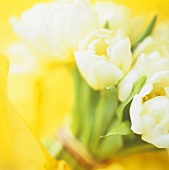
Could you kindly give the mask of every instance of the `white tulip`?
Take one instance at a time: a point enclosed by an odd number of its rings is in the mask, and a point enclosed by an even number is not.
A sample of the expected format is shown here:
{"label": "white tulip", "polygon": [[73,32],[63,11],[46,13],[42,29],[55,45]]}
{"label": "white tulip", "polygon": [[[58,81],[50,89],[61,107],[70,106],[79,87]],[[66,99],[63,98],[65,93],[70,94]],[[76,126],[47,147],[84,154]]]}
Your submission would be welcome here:
{"label": "white tulip", "polygon": [[134,52],[134,57],[135,59],[143,53],[146,55],[148,55],[152,53],[153,52],[158,52],[159,55],[164,58],[169,58],[169,41],[167,41],[163,39],[158,39],[151,36],[147,37],[142,43],[141,42]]}
{"label": "white tulip", "polygon": [[143,87],[139,94],[135,95],[132,102],[130,109],[130,113],[131,121],[132,125],[131,128],[133,132],[141,135],[143,140],[156,146],[160,148],[169,148],[169,98],[168,94],[169,82],[169,71],[165,71],[167,72],[162,72],[159,74],[153,77],[150,82]]}
{"label": "white tulip", "polygon": [[133,87],[135,83],[140,77],[145,76],[147,77],[147,81],[148,81],[155,75],[160,73],[161,72],[165,71],[169,71],[169,51],[168,49],[169,47],[167,43],[162,42],[154,40],[154,42],[152,38],[148,38],[141,44],[140,45],[135,53],[136,56],[135,59],[136,60],[132,68],[129,72],[120,82],[118,86],[118,96],[119,100],[124,101],[125,101],[130,94],[131,94]]}
{"label": "white tulip", "polygon": [[31,50],[33,50],[36,55],[41,57],[45,57],[46,60],[51,60],[51,61],[59,59],[59,60],[67,62],[72,62],[74,59],[73,54],[74,50],[77,50],[78,48],[79,41],[89,34],[92,30],[98,27],[98,17],[97,15],[86,1],[81,0],[81,1],[76,0],[72,1],[59,1],[47,3],[41,3],[36,5],[29,10],[24,12],[20,19],[13,17],[11,20],[15,31],[21,38],[23,40],[28,44]]}
{"label": "white tulip", "polygon": [[117,30],[121,29],[125,35],[129,37],[132,42],[134,42],[139,36],[142,33],[143,29],[143,25],[144,19],[140,17],[133,17],[132,12],[133,11],[125,6],[116,4],[116,3],[111,2],[99,1],[94,4],[94,8],[96,12],[97,12],[99,16],[99,20],[102,27],[104,27],[108,21],[108,23],[109,29],[113,30]]}
{"label": "white tulip", "polygon": [[131,11],[127,8],[125,6],[121,6],[116,4],[112,2],[97,2],[94,6],[94,7],[96,11],[99,15],[100,22],[103,28],[107,21],[109,24],[110,29],[116,30],[120,29],[124,32],[127,33],[128,31],[129,25],[128,27],[129,21],[130,20],[128,20],[130,16]]}
{"label": "white tulip", "polygon": [[107,86],[116,85],[119,81],[127,72],[130,68],[132,61],[132,57],[130,49],[130,43],[129,39],[124,37],[121,32],[116,32],[110,31],[106,29],[101,29],[99,30],[93,31],[92,33],[83,40],[81,42],[79,48],[79,50],[75,52],[75,57],[77,65],[82,75],[87,82],[93,89],[97,90],[101,90],[105,88]]}

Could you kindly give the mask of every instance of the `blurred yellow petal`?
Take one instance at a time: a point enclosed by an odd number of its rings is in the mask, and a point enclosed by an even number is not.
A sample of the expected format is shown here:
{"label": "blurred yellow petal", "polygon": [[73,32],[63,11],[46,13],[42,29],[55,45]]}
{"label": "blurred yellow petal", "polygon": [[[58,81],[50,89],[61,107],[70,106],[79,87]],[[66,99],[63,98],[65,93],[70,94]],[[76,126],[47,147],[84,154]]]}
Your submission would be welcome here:
{"label": "blurred yellow petal", "polygon": [[151,152],[130,156],[124,159],[120,162],[125,168],[124,170],[156,170],[162,170],[167,168],[168,166],[169,168],[169,159],[168,155],[166,151],[158,151],[156,152]]}
{"label": "blurred yellow petal", "polygon": [[55,66],[49,65],[49,68],[46,68],[42,74],[41,78],[38,84],[37,85],[38,96],[39,106],[39,117],[37,117],[37,124],[39,124],[39,129],[36,129],[37,133],[38,131],[38,136],[42,138],[42,137],[49,136],[56,133],[57,129],[61,126],[66,115],[67,116],[71,112],[73,104],[73,84],[72,80],[71,75],[68,70],[64,66],[54,65]]}
{"label": "blurred yellow petal", "polygon": [[119,160],[115,160],[112,165],[104,169],[97,169],[100,170],[163,170],[167,168],[165,167],[169,167],[169,159],[168,155],[166,151],[159,151],[155,152],[150,152],[138,154],[130,156],[127,157]]}
{"label": "blurred yellow petal", "polygon": [[21,117],[10,103],[7,98],[6,93],[6,80],[8,68],[8,63],[7,58],[0,54],[0,129],[1,133],[0,138],[0,169],[7,170],[11,169],[14,170],[51,170],[63,170],[70,169],[63,162],[59,162],[50,156],[48,152],[46,151],[38,140],[33,134],[29,128]]}
{"label": "blurred yellow petal", "polygon": [[9,78],[8,93],[10,99],[17,109],[28,123],[36,135],[41,138],[44,138],[51,135],[55,133],[57,128],[59,128],[65,116],[70,113],[73,103],[73,86],[70,74],[63,66],[58,66],[52,69],[43,70],[40,76],[32,71],[20,73],[10,73]]}
{"label": "blurred yellow petal", "polygon": [[44,67],[38,65],[36,62],[32,61],[34,56],[32,56],[25,46],[20,44],[16,44],[10,48],[9,53],[8,51],[11,64],[8,79],[8,94],[9,98],[15,106],[17,110],[21,113],[23,117],[28,123],[31,128],[36,135],[41,138],[45,138],[55,133],[57,128],[59,128],[65,116],[65,115],[69,114],[73,104],[73,84],[70,72],[64,65],[58,65],[54,63],[49,64]]}

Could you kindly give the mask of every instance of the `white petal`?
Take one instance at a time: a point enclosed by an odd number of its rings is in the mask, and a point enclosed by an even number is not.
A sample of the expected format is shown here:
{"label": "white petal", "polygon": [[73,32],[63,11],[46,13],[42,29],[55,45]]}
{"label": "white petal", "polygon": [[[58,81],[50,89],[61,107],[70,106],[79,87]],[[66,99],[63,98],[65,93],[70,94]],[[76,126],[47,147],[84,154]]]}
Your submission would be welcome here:
{"label": "white petal", "polygon": [[125,74],[128,71],[131,65],[132,61],[131,49],[130,42],[128,38],[127,38],[125,39],[124,39],[115,44],[114,46],[110,47],[110,61],[122,69],[124,72]]}
{"label": "white petal", "polygon": [[157,138],[153,139],[151,143],[155,145],[156,147],[161,148],[169,148],[169,134],[165,135],[164,135]]}
{"label": "white petal", "polygon": [[69,12],[67,20],[66,33],[66,40],[68,43],[68,44],[73,50],[77,50],[78,45],[80,40],[81,40],[85,37],[92,31],[97,28],[98,28],[99,23],[98,18],[98,16],[92,9],[89,5],[89,4],[84,1],[76,1],[76,3],[72,5],[72,6]]}
{"label": "white petal", "polygon": [[37,36],[40,32],[41,27],[43,22],[44,22],[44,18],[46,14],[46,12],[50,9],[51,5],[49,2],[49,4],[45,4],[41,3],[39,4],[34,6],[29,10],[25,11],[22,15],[20,20],[19,21],[16,17],[15,20],[15,22],[13,16],[11,19],[11,24],[13,25],[14,29],[18,35],[22,37],[23,38],[27,39],[31,42],[34,42],[32,41],[36,40]]}
{"label": "white petal", "polygon": [[144,97],[148,94],[153,90],[153,85],[152,84],[148,84],[144,86],[141,90],[139,94],[139,96],[143,98]]}
{"label": "white petal", "polygon": [[154,118],[157,124],[162,124],[167,125],[167,122],[169,122],[169,101],[168,97],[164,96],[159,96],[155,97],[147,101],[143,104],[143,109],[142,113],[150,116]]}
{"label": "white petal", "polygon": [[117,67],[111,63],[106,61],[105,59],[104,61],[102,61],[98,62],[93,65],[93,70],[95,74],[97,80],[98,86],[94,88],[98,90],[104,89],[106,86],[115,85],[119,82],[118,81],[123,77],[123,72]]}
{"label": "white petal", "polygon": [[155,127],[156,123],[155,119],[152,117],[148,115],[145,114],[141,116],[142,123],[141,124],[143,131],[142,132],[143,134],[147,134],[151,133],[153,128]]}
{"label": "white petal", "polygon": [[[97,81],[93,71],[91,59],[90,58],[95,55],[95,54],[91,52],[90,52],[79,51],[75,52],[75,58],[77,66],[79,70],[83,77],[91,87],[93,87],[97,86]],[[97,60],[96,61],[97,63]]]}
{"label": "white petal", "polygon": [[167,129],[162,125],[159,125],[155,126],[155,127],[151,129],[151,134],[144,134],[142,135],[142,139],[148,142],[153,144],[154,145],[159,148],[169,148],[169,134]]}
{"label": "white petal", "polygon": [[48,46],[48,52],[47,54],[48,56],[53,55],[58,58],[62,60],[70,60],[70,62],[73,58],[73,56],[72,52],[68,46],[68,45],[65,38],[65,22],[66,18],[68,15],[68,9],[62,10],[58,7],[57,6],[53,8],[46,14],[46,19],[44,23],[42,32],[43,36],[44,44],[47,48]]}
{"label": "white petal", "polygon": [[169,71],[161,71],[163,72],[159,72],[153,75],[149,81],[151,83],[160,83],[164,86],[165,86],[169,87]]}
{"label": "white petal", "polygon": [[133,88],[133,84],[138,80],[138,76],[139,76],[137,71],[135,70],[131,70],[120,82],[118,86],[118,97],[120,101],[124,102],[130,94]]}
{"label": "white petal", "polygon": [[75,57],[77,65],[82,75],[87,82],[93,89],[98,90],[104,89],[106,86],[115,85],[121,79],[123,75],[122,71],[111,63],[107,61],[106,57],[101,56],[103,57],[98,56],[91,52],[84,52],[79,51],[75,52]]}
{"label": "white petal", "polygon": [[133,131],[134,132],[138,134],[141,134],[143,130],[142,124],[141,115],[140,115],[142,111],[142,100],[138,94],[137,93],[134,97],[130,107],[130,112],[131,124],[132,124],[131,128]]}
{"label": "white petal", "polygon": [[169,69],[169,59],[165,58],[162,58],[157,62],[156,67],[157,71],[155,72],[168,71]]}

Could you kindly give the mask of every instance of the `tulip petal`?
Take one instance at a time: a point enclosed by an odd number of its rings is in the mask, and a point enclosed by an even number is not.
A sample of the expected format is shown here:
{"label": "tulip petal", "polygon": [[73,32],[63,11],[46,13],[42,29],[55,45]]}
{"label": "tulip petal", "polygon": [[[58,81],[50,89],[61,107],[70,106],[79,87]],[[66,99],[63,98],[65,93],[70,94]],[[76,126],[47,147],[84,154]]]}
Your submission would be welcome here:
{"label": "tulip petal", "polygon": [[133,88],[134,83],[138,80],[138,72],[135,70],[133,70],[129,72],[120,82],[118,86],[118,97],[120,101],[124,102],[131,93]]}
{"label": "tulip petal", "polygon": [[91,87],[96,90],[104,89],[107,86],[114,85],[122,78],[123,74],[121,70],[117,67],[111,63],[107,61],[105,57],[102,57],[98,56],[91,52],[77,51],[75,54],[75,56],[76,62],[80,71],[82,75],[86,80]]}
{"label": "tulip petal", "polygon": [[109,57],[111,58],[110,61],[119,67],[126,73],[130,67],[132,62],[131,48],[129,39],[127,38],[125,39],[124,39],[118,42],[113,46],[111,47],[110,51],[110,55]]}
{"label": "tulip petal", "polygon": [[67,20],[66,36],[66,40],[71,48],[74,50],[77,50],[77,44],[79,44],[79,41],[86,37],[90,32],[97,28],[98,28],[98,18],[97,14],[93,11],[85,1],[83,2],[77,1],[72,7],[69,12]]}
{"label": "tulip petal", "polygon": [[138,94],[136,94],[133,99],[132,103],[130,107],[130,116],[132,125],[131,128],[135,133],[140,134],[141,134],[143,130],[142,123],[140,116],[142,111],[142,100]]}

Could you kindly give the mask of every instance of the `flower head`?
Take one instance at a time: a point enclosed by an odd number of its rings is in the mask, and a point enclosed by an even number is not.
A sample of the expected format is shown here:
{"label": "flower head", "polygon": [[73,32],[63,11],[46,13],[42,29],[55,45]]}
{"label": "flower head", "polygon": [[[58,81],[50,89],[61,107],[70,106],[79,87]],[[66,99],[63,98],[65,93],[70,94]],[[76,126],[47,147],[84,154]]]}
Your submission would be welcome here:
{"label": "flower head", "polygon": [[164,71],[169,71],[169,44],[165,41],[158,41],[150,37],[149,37],[139,45],[134,54],[135,62],[132,67],[132,68],[129,72],[120,82],[118,86],[119,91],[118,92],[118,96],[121,101],[125,101],[130,94],[133,88],[134,84],[140,77],[145,76],[146,76],[148,81],[154,76],[157,74],[159,74]]}
{"label": "flower head", "polygon": [[169,148],[169,94],[169,81],[168,79],[169,75],[169,71],[164,71],[152,77],[150,81],[143,87],[139,94],[135,95],[132,102],[130,110],[131,123],[132,123],[131,129],[134,131],[132,132],[142,135],[142,139],[147,142],[152,144],[160,148]]}
{"label": "flower head", "polygon": [[98,90],[104,89],[106,86],[115,85],[117,84],[122,77],[126,74],[129,69],[131,65],[132,59],[130,48],[130,43],[129,39],[124,37],[120,31],[116,32],[110,31],[106,29],[101,29],[99,30],[93,31],[92,33],[83,40],[81,42],[79,48],[79,50],[75,52],[75,57],[77,65],[82,75],[87,82],[93,89]]}
{"label": "flower head", "polygon": [[140,35],[143,28],[143,18],[141,17],[133,17],[132,14],[132,10],[123,5],[121,5],[111,2],[99,1],[94,4],[94,8],[97,13],[98,13],[99,17],[99,21],[102,27],[104,27],[108,22],[108,26],[110,30],[122,30],[123,34],[125,34],[125,36],[128,36],[133,43],[139,35]]}
{"label": "flower head", "polygon": [[20,19],[18,19],[15,17],[11,18],[12,23],[15,31],[21,38],[23,40],[27,43],[32,51],[38,56],[42,58],[43,56],[45,60],[54,61],[58,59],[62,61],[69,62],[73,61],[73,51],[77,50],[79,41],[83,38],[90,32],[94,29],[98,27],[98,22],[97,15],[86,1],[81,1],[76,0],[72,1],[61,1],[46,3],[41,3],[34,6],[29,10],[23,13]]}
{"label": "flower head", "polygon": [[120,29],[126,34],[128,32],[129,24],[130,21],[129,18],[131,11],[127,8],[125,6],[121,6],[116,4],[112,2],[97,2],[94,4],[94,8],[99,15],[100,23],[102,26],[103,27],[107,21],[109,25],[109,29],[116,30]]}

